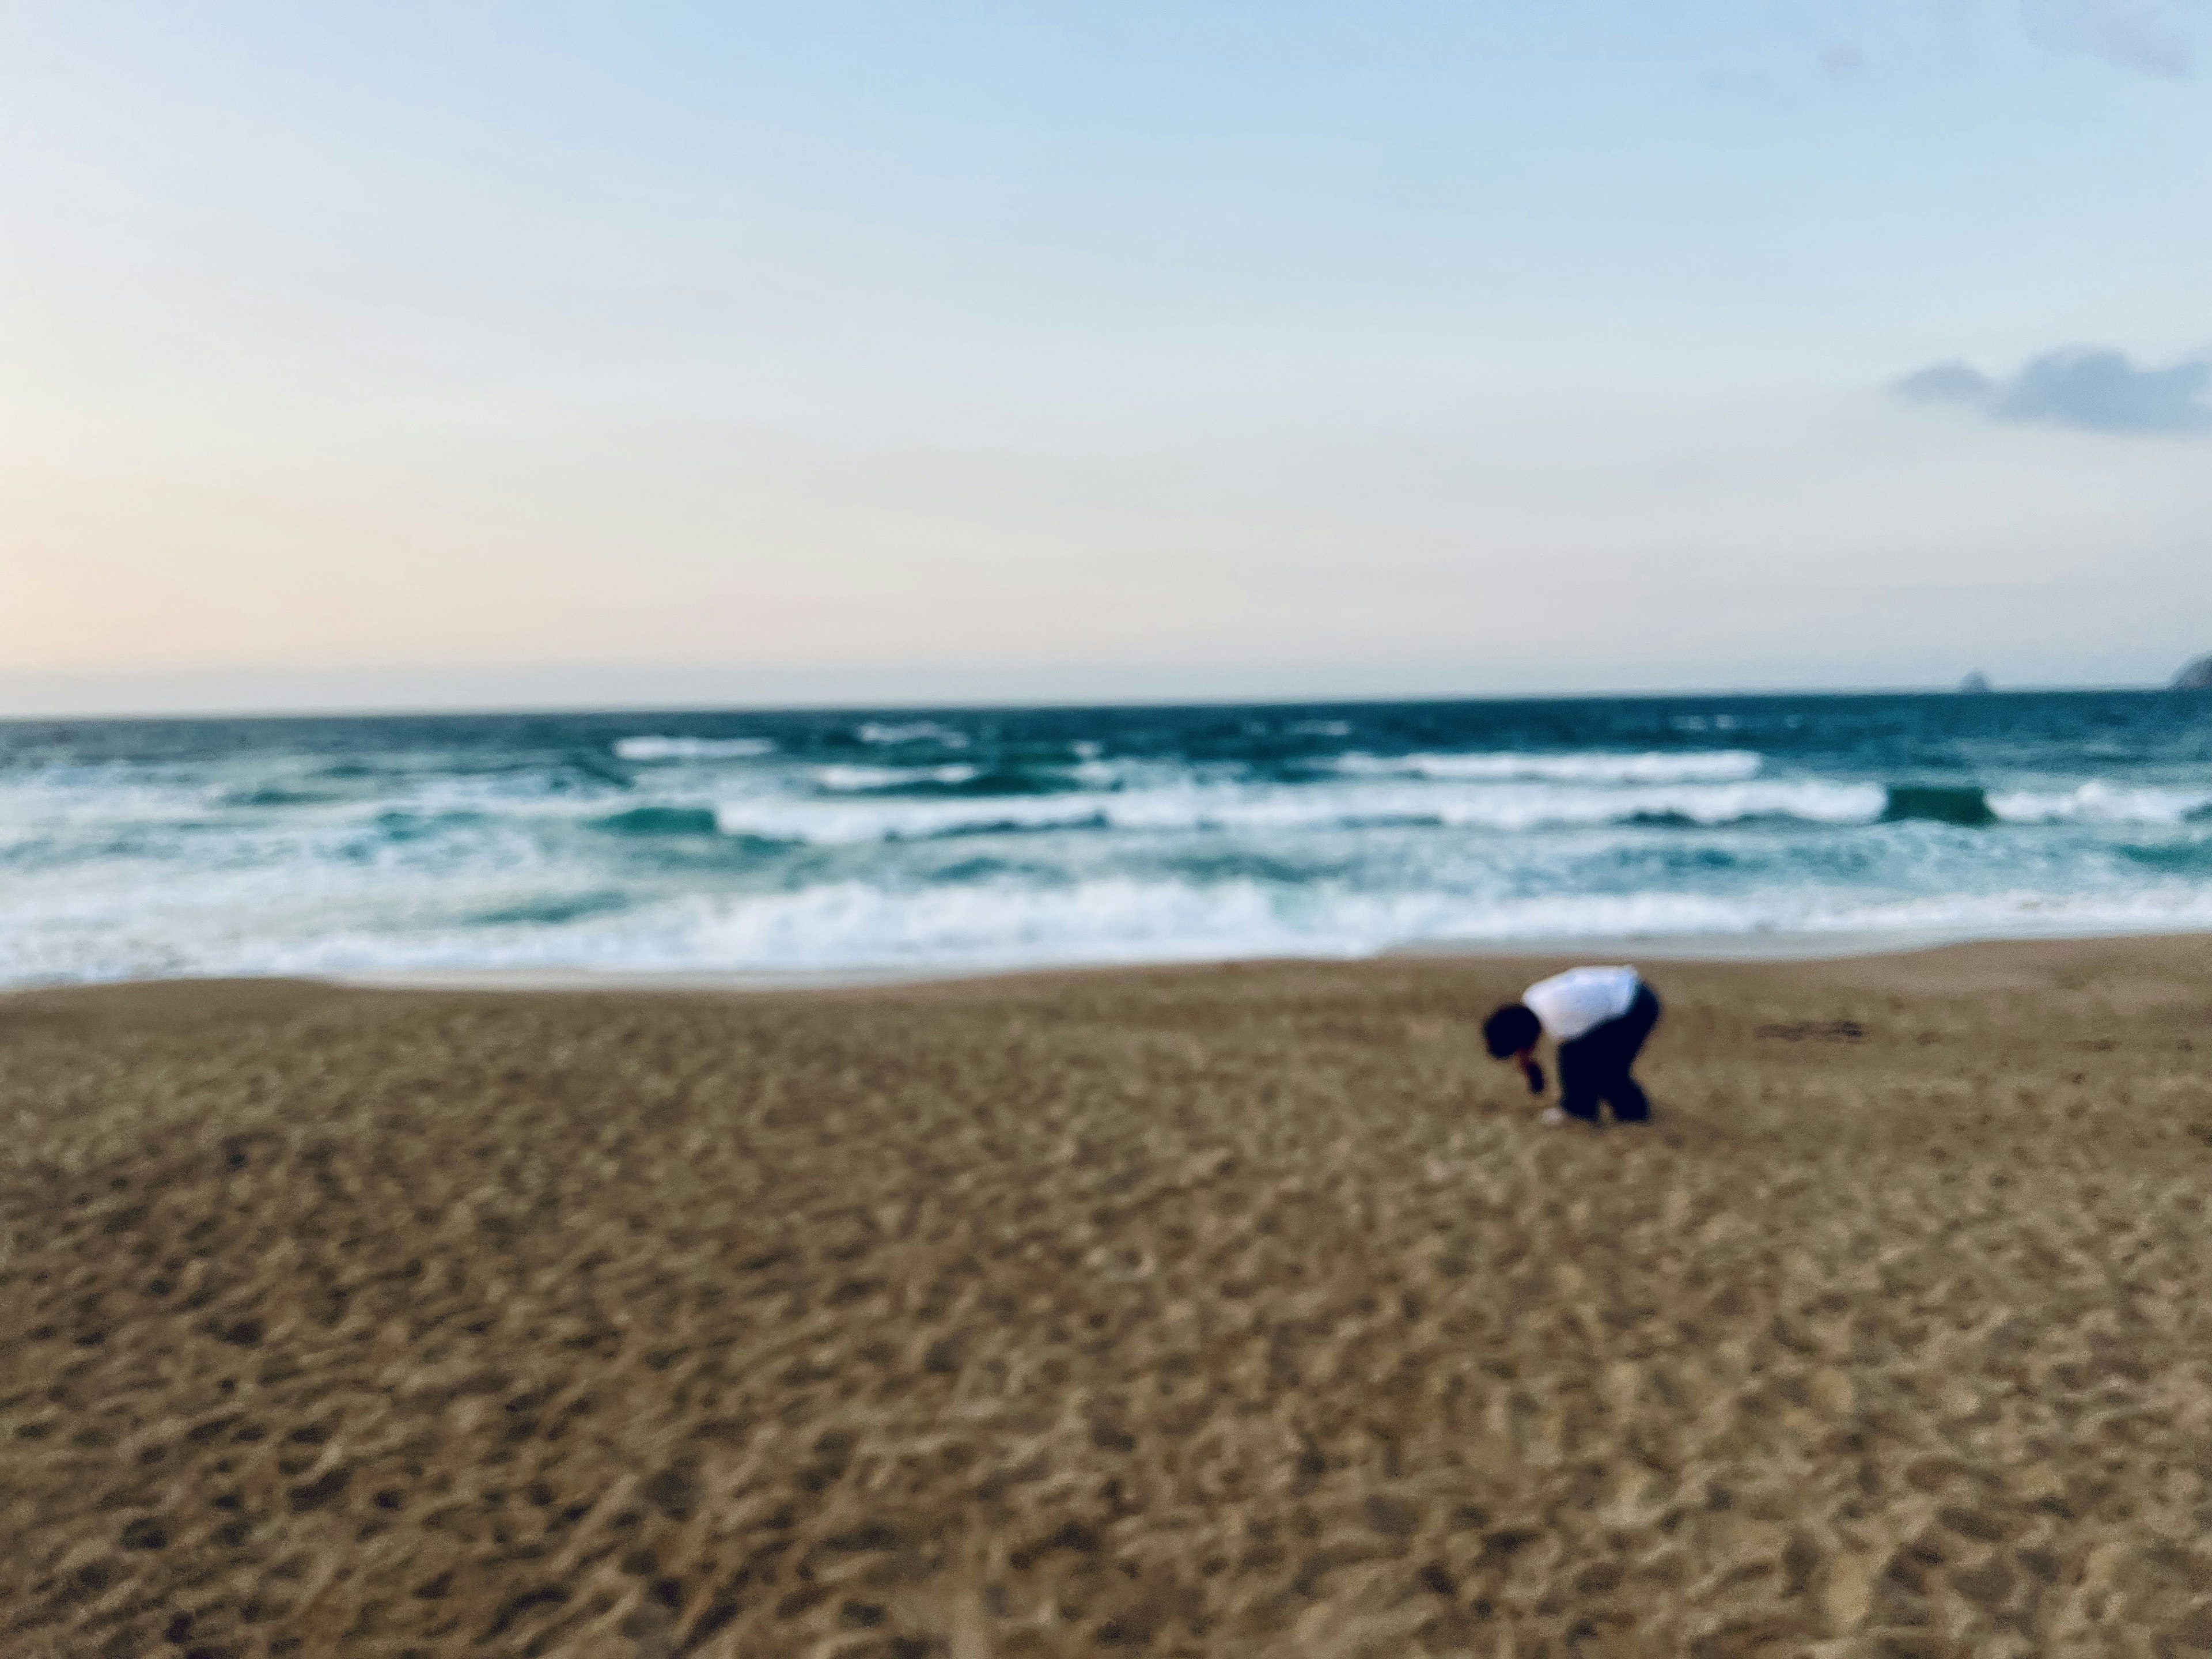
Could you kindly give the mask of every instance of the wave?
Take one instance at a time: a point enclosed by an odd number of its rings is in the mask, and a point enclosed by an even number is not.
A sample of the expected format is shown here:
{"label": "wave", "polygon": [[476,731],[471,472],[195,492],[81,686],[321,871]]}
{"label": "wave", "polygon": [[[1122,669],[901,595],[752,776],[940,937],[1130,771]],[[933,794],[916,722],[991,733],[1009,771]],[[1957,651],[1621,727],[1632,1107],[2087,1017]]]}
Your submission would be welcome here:
{"label": "wave", "polygon": [[1425,824],[1447,829],[1502,832],[1659,821],[1705,827],[1764,821],[1838,824],[1873,823],[1887,799],[1881,787],[1797,780],[1712,785],[1605,788],[1525,785],[1450,788],[1415,781],[1323,787],[1209,785],[1037,795],[926,799],[880,795],[817,801],[763,796],[725,802],[716,810],[722,830],[843,846],[976,833],[984,827],[1012,833],[1099,827],[1153,834],[1230,830],[1350,830],[1382,824]]}
{"label": "wave", "polygon": [[1014,836],[1046,833],[1059,835],[1112,831],[1115,827],[1102,811],[1066,818],[1055,817],[1043,823],[1000,817],[980,817],[919,835],[892,835],[881,839],[895,842],[925,842],[994,836]]}
{"label": "wave", "polygon": [[1752,778],[1762,770],[1763,757],[1750,750],[1627,753],[1537,753],[1507,751],[1466,753],[1417,753],[1389,757],[1353,751],[1334,761],[1334,769],[1352,776],[1402,775],[1437,781],[1472,781],[1536,780],[1565,782],[1643,784],[1682,781],[1731,781]]}
{"label": "wave", "polygon": [[934,721],[919,720],[905,722],[863,722],[854,729],[859,740],[867,744],[896,746],[931,741],[945,748],[964,749],[969,744],[969,734]]}
{"label": "wave", "polygon": [[1995,815],[2007,823],[2029,824],[2071,823],[2172,824],[2192,821],[2212,812],[2212,790],[2120,785],[2094,779],[2070,790],[2057,792],[2013,791],[1990,793],[1988,803]]}
{"label": "wave", "polygon": [[811,769],[808,775],[817,788],[829,793],[869,793],[932,786],[955,786],[972,782],[981,775],[978,768],[963,763],[933,767],[896,767],[833,763]]}
{"label": "wave", "polygon": [[589,918],[616,914],[629,908],[633,902],[629,896],[615,891],[598,891],[577,895],[529,900],[482,911],[470,919],[477,926],[505,927],[557,927]]}
{"label": "wave", "polygon": [[765,794],[725,801],[717,810],[721,828],[829,845],[921,839],[941,835],[1104,828],[1144,833],[1245,830],[1339,830],[1404,825],[1507,833],[1614,825],[1659,830],[1706,830],[1763,823],[1830,826],[1927,823],[1972,828],[1996,823],[2178,824],[2212,812],[2212,793],[2087,785],[2058,796],[1996,792],[1969,785],[1902,785],[1753,776],[1734,781],[1641,781],[1613,760],[1593,777],[1565,781],[1504,772],[1462,777],[1362,769],[1352,776],[1312,783],[1213,781],[1170,769],[1121,769],[1094,762],[1066,770],[991,771],[975,767],[815,769],[812,776],[826,799]]}
{"label": "wave", "polygon": [[1031,769],[1009,766],[988,770],[965,763],[912,769],[839,765],[814,768],[810,775],[818,790],[828,794],[916,798],[967,798],[994,799],[1060,794],[1089,787],[1119,786],[1120,780],[1098,763],[1086,763],[1072,769],[1053,767]]}
{"label": "wave", "polygon": [[331,793],[270,786],[234,791],[222,797],[220,804],[225,806],[247,809],[323,804],[344,798]]}
{"label": "wave", "polygon": [[613,752],[620,759],[639,762],[754,758],[773,753],[777,746],[773,740],[761,738],[714,738],[656,735],[639,735],[619,739],[613,746]]}
{"label": "wave", "polygon": [[1253,872],[1212,881],[1101,878],[1051,885],[990,878],[975,884],[898,890],[854,879],[760,895],[694,895],[645,905],[562,894],[472,913],[444,927],[403,931],[350,923],[290,938],[222,932],[106,933],[94,939],[24,933],[0,940],[0,980],[116,978],[149,974],[295,974],[533,968],[754,972],[976,969],[1048,964],[1205,960],[1276,956],[1352,958],[1403,946],[1551,944],[1643,938],[1754,939],[1763,934],[1838,938],[2026,937],[2212,927],[2212,890],[2181,883],[2131,894],[2073,896],[2004,892],[1887,900],[1790,884],[1723,896],[1680,892],[1510,896],[1431,891],[1374,894],[1285,886]]}
{"label": "wave", "polygon": [[[1595,935],[1915,931],[1957,937],[2212,925],[2212,781],[2198,722],[2145,736],[2057,706],[2039,734],[1954,699],[1922,718],[1846,701],[1689,720],[1650,705],[1205,711],[998,711],[987,716],[618,714],[575,723],[412,720],[305,728],[73,727],[66,740],[0,734],[0,981],[423,967],[865,970],[1277,954],[1353,955],[1414,941],[1562,941]],[[1979,772],[1927,770],[1943,755],[1975,757]]]}
{"label": "wave", "polygon": [[371,822],[384,838],[394,842],[421,842],[451,834],[457,830],[475,828],[492,822],[489,814],[465,810],[428,812],[393,810],[379,813]]}
{"label": "wave", "polygon": [[1964,827],[1980,827],[1999,821],[1980,787],[1969,786],[1890,786],[1882,816],[1884,822],[1925,821]]}
{"label": "wave", "polygon": [[2129,862],[2164,872],[2212,875],[2212,842],[2200,837],[2171,843],[2154,845],[2124,845],[2117,849],[2122,858]]}
{"label": "wave", "polygon": [[693,943],[704,957],[797,969],[950,964],[978,967],[1055,963],[1205,960],[1272,956],[1356,957],[1426,943],[1473,945],[1648,937],[1734,939],[1774,933],[1811,935],[2028,936],[2109,929],[2122,932],[2212,924],[2212,896],[2197,888],[2179,902],[2141,895],[2051,903],[2045,895],[1992,894],[1861,902],[1831,890],[1776,890],[1725,898],[1684,893],[1566,894],[1522,898],[1440,893],[1372,895],[1293,890],[1249,877],[1206,884],[1103,878],[1058,887],[965,887],[892,895],[856,884],[839,884],[717,908],[696,921]]}
{"label": "wave", "polygon": [[2176,825],[2212,814],[2212,791],[2119,785],[2095,779],[2067,791],[1993,791],[1971,785],[1890,786],[1884,821],[1929,821],[1972,828],[2002,823],[2028,825],[2078,823]]}

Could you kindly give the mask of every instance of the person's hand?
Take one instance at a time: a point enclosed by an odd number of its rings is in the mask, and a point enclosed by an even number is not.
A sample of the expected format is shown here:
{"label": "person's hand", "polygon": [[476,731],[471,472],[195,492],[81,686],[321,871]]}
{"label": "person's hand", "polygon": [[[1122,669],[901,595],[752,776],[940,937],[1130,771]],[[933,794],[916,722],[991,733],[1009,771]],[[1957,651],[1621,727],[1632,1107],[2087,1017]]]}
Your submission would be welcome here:
{"label": "person's hand", "polygon": [[1523,1056],[1522,1062],[1522,1068],[1531,1094],[1540,1096],[1545,1091],[1547,1081],[1543,1068],[1533,1056]]}

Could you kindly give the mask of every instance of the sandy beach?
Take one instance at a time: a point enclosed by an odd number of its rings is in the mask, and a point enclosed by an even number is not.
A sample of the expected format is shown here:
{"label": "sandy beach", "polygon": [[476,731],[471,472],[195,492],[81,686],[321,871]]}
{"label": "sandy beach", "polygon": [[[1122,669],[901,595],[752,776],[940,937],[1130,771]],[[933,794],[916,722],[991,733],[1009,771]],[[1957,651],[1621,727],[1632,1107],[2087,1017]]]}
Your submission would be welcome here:
{"label": "sandy beach", "polygon": [[2185,1655],[2212,1651],[2212,940],[2182,938],[1960,948],[1852,961],[1655,964],[1668,1010],[1641,1068],[1659,1115],[1650,1128],[1552,1128],[1479,1041],[1480,1016],[1555,963],[1469,957],[1133,970],[798,993],[453,993],[265,982],[144,984],[0,998],[0,1653],[14,1656],[838,1655],[894,1659],[1079,1655]]}

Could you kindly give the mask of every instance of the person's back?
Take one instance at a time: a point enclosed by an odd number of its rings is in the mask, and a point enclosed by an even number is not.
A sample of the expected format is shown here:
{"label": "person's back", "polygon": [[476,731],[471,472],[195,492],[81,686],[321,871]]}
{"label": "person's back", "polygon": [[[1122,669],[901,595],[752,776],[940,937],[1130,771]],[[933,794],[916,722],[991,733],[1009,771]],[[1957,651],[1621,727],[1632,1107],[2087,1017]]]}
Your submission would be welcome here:
{"label": "person's back", "polygon": [[1658,999],[1632,967],[1575,967],[1528,987],[1521,1002],[1500,1006],[1484,1024],[1485,1042],[1493,1059],[1512,1059],[1521,1066],[1533,1092],[1542,1093],[1545,1078],[1533,1054],[1540,1037],[1549,1035],[1558,1048],[1561,1099],[1558,1111],[1565,1116],[1595,1122],[1601,1099],[1610,1105],[1615,1122],[1648,1121],[1650,1102],[1629,1071],[1662,1012]]}
{"label": "person's back", "polygon": [[1627,1012],[1642,982],[1634,968],[1620,967],[1577,967],[1533,984],[1523,994],[1522,1002],[1537,1015],[1547,1034],[1560,1044],[1579,1039],[1595,1027]]}

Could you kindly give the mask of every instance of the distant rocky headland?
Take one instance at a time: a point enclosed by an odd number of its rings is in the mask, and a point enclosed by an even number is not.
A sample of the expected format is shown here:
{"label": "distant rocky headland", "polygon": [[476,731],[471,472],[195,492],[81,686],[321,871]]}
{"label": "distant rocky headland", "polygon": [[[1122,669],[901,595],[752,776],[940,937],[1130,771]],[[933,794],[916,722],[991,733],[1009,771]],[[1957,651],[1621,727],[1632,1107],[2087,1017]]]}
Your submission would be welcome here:
{"label": "distant rocky headland", "polygon": [[2212,690],[2212,653],[2195,659],[2182,669],[2172,683],[2173,689],[2190,690]]}

